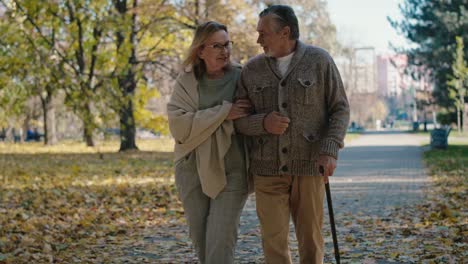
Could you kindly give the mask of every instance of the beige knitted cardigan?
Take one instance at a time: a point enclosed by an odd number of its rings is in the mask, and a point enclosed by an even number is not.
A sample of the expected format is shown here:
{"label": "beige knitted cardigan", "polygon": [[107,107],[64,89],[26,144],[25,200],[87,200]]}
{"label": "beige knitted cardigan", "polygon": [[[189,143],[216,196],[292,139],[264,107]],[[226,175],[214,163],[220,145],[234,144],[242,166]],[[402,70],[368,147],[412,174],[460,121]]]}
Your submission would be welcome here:
{"label": "beige knitted cardigan", "polygon": [[175,148],[174,150],[176,163],[191,152],[195,150],[197,170],[200,179],[203,192],[208,196],[214,199],[222,191],[226,184],[226,178],[224,162],[224,158],[231,145],[231,137],[234,132],[233,122],[229,120],[225,120],[232,106],[230,102],[224,101],[222,105],[217,106],[203,110],[198,110],[199,95],[198,88],[198,83],[193,72],[194,71],[181,73],[177,78],[173,93],[167,106],[169,125],[171,133],[175,140]]}

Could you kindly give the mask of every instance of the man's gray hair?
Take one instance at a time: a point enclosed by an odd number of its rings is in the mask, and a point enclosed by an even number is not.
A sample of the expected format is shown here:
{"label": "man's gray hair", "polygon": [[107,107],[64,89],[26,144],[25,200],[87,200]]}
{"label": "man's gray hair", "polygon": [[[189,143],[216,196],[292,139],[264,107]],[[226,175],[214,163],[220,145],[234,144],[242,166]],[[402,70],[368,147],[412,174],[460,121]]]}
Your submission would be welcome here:
{"label": "man's gray hair", "polygon": [[261,18],[270,14],[273,14],[273,17],[276,21],[279,27],[279,30],[285,27],[285,26],[289,26],[291,32],[290,39],[295,40],[299,39],[299,29],[298,20],[293,9],[289,6],[285,5],[271,5],[262,11],[259,15],[260,19]]}

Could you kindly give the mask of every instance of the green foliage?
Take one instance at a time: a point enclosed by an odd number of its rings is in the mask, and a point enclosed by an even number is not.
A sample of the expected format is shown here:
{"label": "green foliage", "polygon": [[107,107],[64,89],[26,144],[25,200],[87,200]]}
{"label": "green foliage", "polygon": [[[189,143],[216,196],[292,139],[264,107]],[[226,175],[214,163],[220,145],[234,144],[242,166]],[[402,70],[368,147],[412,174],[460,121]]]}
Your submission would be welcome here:
{"label": "green foliage", "polygon": [[[49,103],[60,89],[66,93],[66,102],[77,115],[81,117],[87,127],[96,127],[90,112],[91,102],[99,101],[99,94],[93,92],[95,81],[94,77],[99,64],[95,63],[97,55],[91,55],[89,59],[85,55],[95,53],[96,33],[89,34],[89,30],[95,20],[100,18],[96,14],[100,12],[91,9],[93,5],[86,6],[76,1],[57,1],[41,2],[25,0],[9,1],[0,1],[6,11],[4,17],[8,23],[8,30],[12,30],[16,33],[11,37],[4,40],[10,45],[8,51],[13,55],[7,58],[7,63],[10,75],[26,89],[29,97],[35,96],[40,97],[43,104],[43,111],[45,115]],[[103,3],[107,1],[94,1]],[[56,124],[49,124],[50,127]],[[103,9],[102,5],[98,7]]]}
{"label": "green foliage", "polygon": [[149,89],[146,87],[140,87],[138,88],[133,100],[135,108],[135,120],[138,126],[146,129],[166,135],[169,133],[168,122],[167,118],[161,114],[155,114],[146,108],[149,100],[159,97],[159,92],[155,89]]}
{"label": "green foliage", "polygon": [[22,52],[18,54],[21,49],[24,48],[23,44],[18,36],[19,34],[9,25],[10,21],[3,16],[0,21],[0,33],[2,36],[2,40],[0,40],[0,126],[7,126],[9,119],[17,117],[24,109],[24,104],[28,97],[29,93],[25,84],[21,77],[16,74],[22,72],[25,64]]}
{"label": "green foliage", "polygon": [[[468,79],[468,69],[467,64],[464,58],[464,46],[463,39],[457,36],[456,39],[457,46],[456,50],[453,55],[454,60],[452,67],[453,75],[449,77],[448,85],[450,86],[449,93],[449,97],[454,100],[457,113],[458,117],[457,119],[457,123],[459,130],[461,127],[461,123],[460,112],[465,113],[465,96],[467,95]],[[465,122],[468,122],[466,119]]]}
{"label": "green foliage", "polygon": [[456,113],[454,112],[450,112],[445,109],[441,109],[437,114],[437,122],[443,125],[449,125],[454,122],[455,119],[456,121]]}
{"label": "green foliage", "polygon": [[10,119],[19,116],[24,110],[24,104],[26,100],[28,95],[26,90],[19,84],[13,81],[2,85],[2,89],[0,89],[0,127],[7,127]]}
{"label": "green foliage", "polygon": [[[0,25],[0,31],[7,45],[2,45],[1,65],[10,71],[0,73],[0,83],[6,82],[10,76],[15,76],[15,81],[27,90],[27,96],[21,101],[16,97],[22,94],[17,92],[15,97],[11,97],[11,92],[2,92],[0,96],[19,108],[30,95],[51,96],[61,89],[65,94],[65,104],[78,116],[82,119],[89,135],[97,128],[112,122],[126,108],[134,93],[137,84],[152,79],[152,69],[147,66],[155,62],[165,65],[157,59],[166,56],[175,56],[173,43],[176,41],[174,35],[178,28],[170,18],[175,15],[174,6],[164,1],[113,1],[101,0],[84,2],[67,0],[44,2],[25,0],[0,0],[0,4],[6,11]],[[4,112],[7,117],[13,114]]]}

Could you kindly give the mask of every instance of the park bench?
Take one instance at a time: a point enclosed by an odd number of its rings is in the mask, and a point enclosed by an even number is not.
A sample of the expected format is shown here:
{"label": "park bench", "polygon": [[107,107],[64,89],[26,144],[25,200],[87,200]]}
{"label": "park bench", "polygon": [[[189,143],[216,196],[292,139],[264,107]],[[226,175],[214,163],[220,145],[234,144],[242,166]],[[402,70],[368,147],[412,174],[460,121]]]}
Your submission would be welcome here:
{"label": "park bench", "polygon": [[40,133],[36,131],[28,130],[26,134],[25,142],[36,141],[40,141],[44,136],[44,134],[40,134]]}
{"label": "park bench", "polygon": [[437,128],[431,131],[431,140],[430,144],[432,149],[447,149],[448,145],[448,137],[451,130],[451,127],[447,126],[441,128]]}

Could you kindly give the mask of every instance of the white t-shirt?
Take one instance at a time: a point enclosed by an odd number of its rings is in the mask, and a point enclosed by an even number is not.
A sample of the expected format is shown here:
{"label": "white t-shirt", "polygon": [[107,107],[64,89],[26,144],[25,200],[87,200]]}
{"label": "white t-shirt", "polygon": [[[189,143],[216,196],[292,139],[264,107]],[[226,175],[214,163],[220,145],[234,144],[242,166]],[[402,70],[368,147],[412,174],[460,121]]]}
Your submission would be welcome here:
{"label": "white t-shirt", "polygon": [[294,54],[294,52],[292,52],[292,53],[283,57],[277,58],[277,67],[282,75],[284,76],[287,71],[290,64],[292,58]]}

